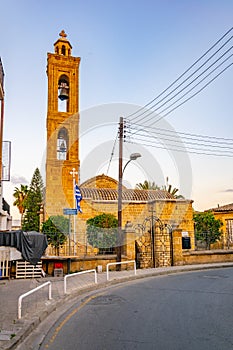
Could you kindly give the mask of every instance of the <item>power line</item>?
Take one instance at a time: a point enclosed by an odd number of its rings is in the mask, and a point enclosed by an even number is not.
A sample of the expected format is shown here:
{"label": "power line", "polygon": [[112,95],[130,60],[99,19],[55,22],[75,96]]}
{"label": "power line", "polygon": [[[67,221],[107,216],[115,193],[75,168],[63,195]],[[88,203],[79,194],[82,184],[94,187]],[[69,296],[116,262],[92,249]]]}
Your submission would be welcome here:
{"label": "power line", "polygon": [[223,156],[228,157],[233,157],[233,139],[230,139],[215,137],[193,134],[182,133],[178,133],[174,131],[160,128],[152,127],[142,127],[136,124],[137,125],[126,124],[124,141],[130,143],[134,143],[142,145],[170,150],[207,155]]}
{"label": "power line", "polygon": [[[228,49],[218,58],[196,77],[192,81],[185,85],[182,89],[177,90],[183,85],[211,60],[224,47],[232,40],[233,36],[229,38],[208,58],[192,73],[177,86],[175,88],[154,104],[152,104],[163,95],[180,80],[224,39],[233,29],[232,27],[213,45],[183,73],[172,83],[164,90],[152,100],[142,107],[133,113],[129,114],[126,118],[130,121],[135,123],[144,122],[148,123],[155,117],[154,113],[173,100],[203,75],[225,56],[233,47],[232,46]],[[221,153],[221,148],[229,149],[232,143],[225,143],[226,140],[233,142],[233,140],[208,136],[180,133],[185,140],[185,144],[188,144],[189,153],[232,157],[231,151],[225,151],[226,154]],[[233,54],[231,54],[206,75],[198,82],[181,96],[160,112],[160,115],[152,124],[147,126],[151,128],[154,123],[156,123],[167,116],[202,91],[209,85],[229,68],[233,65],[233,62],[228,65],[197,91],[193,94],[177,105],[176,104],[180,101],[192,91],[231,58]],[[135,143],[137,141],[141,144],[145,141],[146,137],[145,134],[140,134],[146,128],[145,124],[140,126],[139,130],[135,129],[134,133],[125,137],[125,141],[131,143]],[[212,153],[215,151],[208,149],[206,153],[196,151],[206,151],[206,149],[196,149],[191,146],[202,146],[206,147],[206,142],[209,147],[218,148],[218,153]],[[108,173],[115,149],[117,139],[116,135],[107,171]],[[187,149],[175,149],[174,145],[170,145],[171,150],[187,152]],[[149,141],[149,146],[160,148],[164,148],[153,142]],[[166,138],[161,134],[163,141],[169,141],[178,142],[178,140],[173,140]],[[135,136],[136,134],[143,137],[141,139],[137,138],[132,142],[132,136]],[[162,101],[166,101],[162,105],[158,106]],[[161,114],[168,110],[167,114],[161,115]],[[144,109],[151,105],[150,109]],[[172,96],[171,96],[174,92],[177,92]],[[205,138],[205,140],[201,140],[201,138]],[[151,114],[152,116],[148,119]],[[170,108],[175,105],[175,107]]]}
{"label": "power line", "polygon": [[233,157],[233,152],[225,152],[223,153],[209,150],[201,149],[189,148],[189,150],[188,151],[186,147],[181,148],[177,148],[177,146],[173,145],[164,145],[158,144],[151,142],[146,142],[145,139],[137,139],[139,138],[133,139],[127,139],[126,137],[125,142],[127,142],[133,144],[139,144],[144,146],[157,148],[166,150],[179,152],[190,153],[200,155],[204,155],[226,157]]}
{"label": "power line", "polygon": [[[144,112],[148,114],[137,121],[137,122],[141,122],[141,121],[146,119],[147,118],[152,114],[157,111],[162,107],[164,106],[172,100],[191,85],[197,80],[206,72],[218,61],[227,53],[233,48],[233,46],[211,65],[208,67],[200,74],[183,88],[179,91],[176,94],[166,101],[160,106],[155,109],[150,111],[151,110]],[[190,89],[181,96],[161,111],[160,114],[164,112],[181,100],[192,91],[205,80],[231,58],[233,55],[232,53],[231,55],[227,57],[227,58],[211,71],[206,75],[196,84]],[[233,64],[230,64],[212,79],[200,90],[199,89],[198,93],[200,92],[207,86],[212,82],[221,74]],[[191,96],[191,98],[197,95],[195,94]],[[150,121],[153,117],[146,121],[146,122]],[[186,99],[184,103],[187,102]],[[157,122],[158,120],[154,121]]]}
{"label": "power line", "polygon": [[118,137],[118,131],[117,134],[115,138],[111,154],[107,170],[106,175],[108,175],[108,174],[112,160],[114,155],[116,144]]}
{"label": "power line", "polygon": [[133,124],[129,122],[125,124],[125,128],[126,132],[128,131],[129,133],[135,130],[138,131],[144,130],[144,131],[148,130],[151,133],[160,134],[164,135],[164,133],[168,133],[172,137],[177,137],[177,135],[184,138],[193,139],[197,139],[195,138],[202,139],[202,137],[206,143],[209,140],[217,143],[219,141],[225,143],[229,142],[231,143],[233,142],[233,138],[229,138],[212,136],[189,133],[188,133],[172,130],[157,127],[140,125],[141,124]]}
{"label": "power line", "polygon": [[[163,136],[159,138],[157,138],[154,136],[142,134],[137,134],[137,136],[136,137],[126,136],[125,140],[131,140],[131,139],[143,141],[144,140],[150,140],[147,142],[156,143],[161,143],[161,141],[167,141],[172,142],[178,144],[182,144],[194,146],[198,146],[198,147],[202,146],[208,148],[216,148],[221,151],[223,149],[228,151],[229,150],[233,152],[233,145],[231,146],[228,145],[230,144],[221,144],[223,145],[215,144],[208,144],[201,142],[185,141],[184,143],[182,140],[176,139],[172,139]],[[181,145],[182,147],[184,146],[182,145]]]}
{"label": "power line", "polygon": [[200,89],[195,93],[186,99],[178,105],[166,113],[165,115],[161,116],[155,121],[156,123],[167,116],[175,110],[194,97],[202,91],[209,85],[217,78],[222,74],[229,68],[233,65],[233,62],[230,64],[221,71],[213,78]]}
{"label": "power line", "polygon": [[[158,134],[160,135],[158,139],[160,141],[169,141],[177,143],[183,143],[191,145],[201,145],[207,147],[212,147],[220,149],[222,148],[225,149],[232,149],[233,151],[233,143],[230,144],[226,143],[221,143],[219,142],[215,143],[211,143],[211,141],[207,140],[190,139],[192,140],[190,142],[188,138],[188,141],[182,139],[182,140],[177,138],[175,139],[170,138],[166,135]],[[145,139],[156,138],[156,136],[151,135],[147,135],[144,133],[137,133],[136,138],[141,137],[142,137]],[[130,139],[132,137],[129,133],[129,135],[126,135],[126,137]]]}
{"label": "power line", "polygon": [[[147,126],[151,126],[167,116],[175,110],[194,97],[207,87],[209,85],[222,74],[229,68],[233,65],[233,62],[232,62],[209,81],[201,88],[196,92],[179,104],[167,112],[166,114],[162,115],[151,124]],[[147,119],[147,123],[153,119],[154,118],[153,113],[155,113],[155,111],[151,111],[147,116],[152,115],[152,116],[148,121]],[[180,98],[175,102],[177,102],[182,98]],[[173,103],[170,107],[175,104]],[[183,96],[184,97],[186,94],[183,95]],[[192,89],[189,91],[190,92]]]}
{"label": "power line", "polygon": [[[216,46],[232,31],[233,27],[232,27],[209,49],[197,60],[183,73],[172,83],[164,90],[152,100],[145,105],[141,108],[127,116],[126,118],[130,119],[132,116],[140,112],[150,105],[160,97],[166,92],[182,78],[188,72],[200,61]],[[201,68],[218,52],[232,39],[232,37],[226,41],[212,56],[208,59],[193,73],[180,84],[171,92],[162,99],[162,101],[181,86],[183,84]],[[133,119],[136,119],[145,113],[145,111],[135,118]],[[157,104],[161,102],[160,100]]]}
{"label": "power line", "polygon": [[[185,90],[197,80],[220,60],[231,50],[232,50],[233,46],[231,46],[228,50],[224,52],[221,56],[210,65],[202,72],[195,78],[190,82],[174,95],[164,102],[163,104],[152,110],[152,108],[153,108],[163,101],[168,97],[187,81],[189,79],[202,67],[208,62],[208,60],[199,68],[192,74],[168,94],[162,99],[152,106],[150,108],[151,112],[149,114],[147,109],[146,111],[145,111],[135,118],[134,121],[140,122],[140,121],[145,119],[152,113],[159,110],[160,108],[164,106]],[[159,113],[162,113],[173,105],[185,96],[192,90],[207,78],[215,71],[219,68],[228,60],[233,56],[231,55],[230,55],[222,62],[208,74],[198,83],[196,85],[183,95],[177,100],[167,107],[162,111]],[[147,115],[141,118],[140,117],[146,113],[147,114]],[[213,57],[214,55],[210,56]],[[136,119],[140,118],[139,120]]]}
{"label": "power line", "polygon": [[[220,75],[233,64],[233,62],[226,67],[206,84],[199,90],[184,101],[182,103],[175,107],[164,115],[157,119],[157,122],[169,114],[183,104],[193,97],[197,95],[200,92]],[[230,143],[215,141],[215,145],[210,145],[211,141],[213,143],[210,136],[203,136],[199,135],[199,138],[203,138],[207,139],[201,141],[205,143],[209,142],[209,146],[212,147],[229,149]],[[208,153],[212,151],[210,150],[209,149],[207,153],[197,153],[195,148],[194,150],[190,147],[186,147],[189,149],[189,153],[193,153],[207,155],[223,156],[232,157],[233,155],[225,154],[221,154],[217,153],[213,154],[214,153]],[[142,131],[145,131],[146,126],[142,125],[139,129],[135,129],[134,133],[132,133],[132,127],[129,133],[131,137],[137,135]],[[111,162],[113,157],[117,139],[118,134],[117,133],[111,155],[110,161],[108,166],[107,175],[109,170]],[[134,139],[134,144],[135,143],[138,143],[143,144],[140,142],[145,141],[146,136],[143,134],[140,135],[145,137],[140,139],[138,138]],[[213,140],[223,140],[228,141],[226,140],[233,142],[233,139],[229,139],[217,137],[212,137]],[[199,143],[188,142],[186,141],[184,142],[191,145],[200,145],[200,142]],[[126,133],[125,135],[125,140],[123,141],[127,142],[132,143],[132,139],[126,138]],[[189,139],[191,139],[186,136],[183,135],[191,135],[194,136],[194,134],[191,134],[179,133],[182,134],[184,138]],[[168,139],[167,139],[163,137],[163,140],[170,141],[172,140]],[[152,125],[147,125],[150,129],[151,130]],[[129,123],[125,122],[125,126],[129,125]],[[175,149],[173,148],[172,150],[180,151],[181,150]],[[200,141],[196,137],[195,141]],[[152,147],[156,147],[155,145],[151,144]],[[157,148],[162,148],[158,146],[157,144]],[[127,133],[127,128],[125,128],[125,129]],[[202,151],[206,149],[200,149]],[[229,151],[225,151],[225,152],[229,153]],[[201,144],[205,146],[207,145],[203,144]],[[178,142],[177,140],[174,142]]]}

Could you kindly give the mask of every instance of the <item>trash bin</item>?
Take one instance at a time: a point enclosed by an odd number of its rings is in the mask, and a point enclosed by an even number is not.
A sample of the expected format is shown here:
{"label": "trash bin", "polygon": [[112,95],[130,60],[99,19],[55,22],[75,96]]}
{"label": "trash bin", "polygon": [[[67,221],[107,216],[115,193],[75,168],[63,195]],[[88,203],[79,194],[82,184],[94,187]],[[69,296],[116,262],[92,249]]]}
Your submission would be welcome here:
{"label": "trash bin", "polygon": [[98,265],[97,267],[97,271],[98,273],[102,273],[102,265]]}
{"label": "trash bin", "polygon": [[182,237],[182,249],[191,249],[191,246],[190,237]]}
{"label": "trash bin", "polygon": [[61,262],[55,262],[54,265],[54,277],[63,277],[63,263]]}
{"label": "trash bin", "polygon": [[60,269],[55,268],[57,269],[54,269],[54,277],[63,277],[63,268],[58,268]]}

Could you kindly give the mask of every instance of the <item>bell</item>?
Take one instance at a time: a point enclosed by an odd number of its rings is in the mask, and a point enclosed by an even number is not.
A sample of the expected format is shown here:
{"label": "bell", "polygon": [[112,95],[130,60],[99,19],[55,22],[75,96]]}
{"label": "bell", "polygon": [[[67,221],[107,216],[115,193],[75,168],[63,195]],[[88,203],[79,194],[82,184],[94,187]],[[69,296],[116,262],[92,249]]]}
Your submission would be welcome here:
{"label": "bell", "polygon": [[70,97],[69,96],[68,89],[63,87],[63,88],[60,89],[59,96],[58,96],[61,101],[66,100]]}
{"label": "bell", "polygon": [[66,153],[66,147],[64,142],[63,140],[60,146],[60,152],[64,153],[65,151]]}

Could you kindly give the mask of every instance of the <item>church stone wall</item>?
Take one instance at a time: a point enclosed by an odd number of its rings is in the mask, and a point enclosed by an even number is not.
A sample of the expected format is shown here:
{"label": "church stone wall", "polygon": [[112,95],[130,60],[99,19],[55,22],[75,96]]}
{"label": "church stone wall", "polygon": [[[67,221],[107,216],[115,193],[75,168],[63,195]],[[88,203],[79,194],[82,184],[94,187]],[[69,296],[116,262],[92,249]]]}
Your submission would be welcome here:
{"label": "church stone wall", "polygon": [[[163,201],[158,201],[156,205],[160,210],[159,214],[153,213],[160,219],[162,223],[170,225],[173,229],[173,231],[179,231],[180,235],[179,239],[175,237],[174,246],[182,246],[181,233],[183,231],[187,232],[191,239],[191,249],[195,249],[194,242],[194,235],[192,201],[175,201],[171,202]],[[152,216],[147,203],[135,203],[131,202],[123,205],[122,218],[122,229],[130,222],[132,225],[134,232],[131,232],[131,236],[126,238],[126,242],[131,246],[125,249],[129,258],[135,257],[135,242],[140,242],[141,237],[144,242],[141,246],[145,245],[144,252],[144,257],[148,256],[148,262],[144,267],[151,265],[151,248],[150,234],[147,232],[135,234],[135,228],[138,224],[142,224],[146,218]],[[117,201],[110,202],[102,201],[82,200],[81,205],[82,213],[78,214],[77,223],[77,241],[83,244],[86,244],[86,220],[92,217],[105,213],[113,214],[117,219]],[[158,253],[157,255],[161,254],[161,259],[166,259],[163,253],[163,249],[160,254],[159,246],[163,244],[168,247],[170,243],[169,239],[164,239],[166,233],[162,232],[160,237],[157,233],[157,240],[155,243]],[[167,261],[164,265],[169,265],[172,261]],[[134,237],[133,244],[130,240]],[[161,265],[158,261],[156,265]]]}

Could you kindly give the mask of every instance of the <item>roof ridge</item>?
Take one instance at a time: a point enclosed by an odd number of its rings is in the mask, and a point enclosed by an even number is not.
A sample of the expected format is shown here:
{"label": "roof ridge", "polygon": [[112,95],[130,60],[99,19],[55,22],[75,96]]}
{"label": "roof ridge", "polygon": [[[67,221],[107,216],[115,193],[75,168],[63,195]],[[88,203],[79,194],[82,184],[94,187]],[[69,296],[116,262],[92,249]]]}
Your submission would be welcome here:
{"label": "roof ridge", "polygon": [[[122,200],[125,201],[148,201],[155,200],[164,199],[168,200],[175,199],[173,195],[168,192],[164,190],[150,190],[130,189],[122,189]],[[84,187],[80,186],[81,193],[83,198],[90,198],[94,200],[117,200],[118,198],[118,193],[117,189],[109,188],[92,188]]]}

